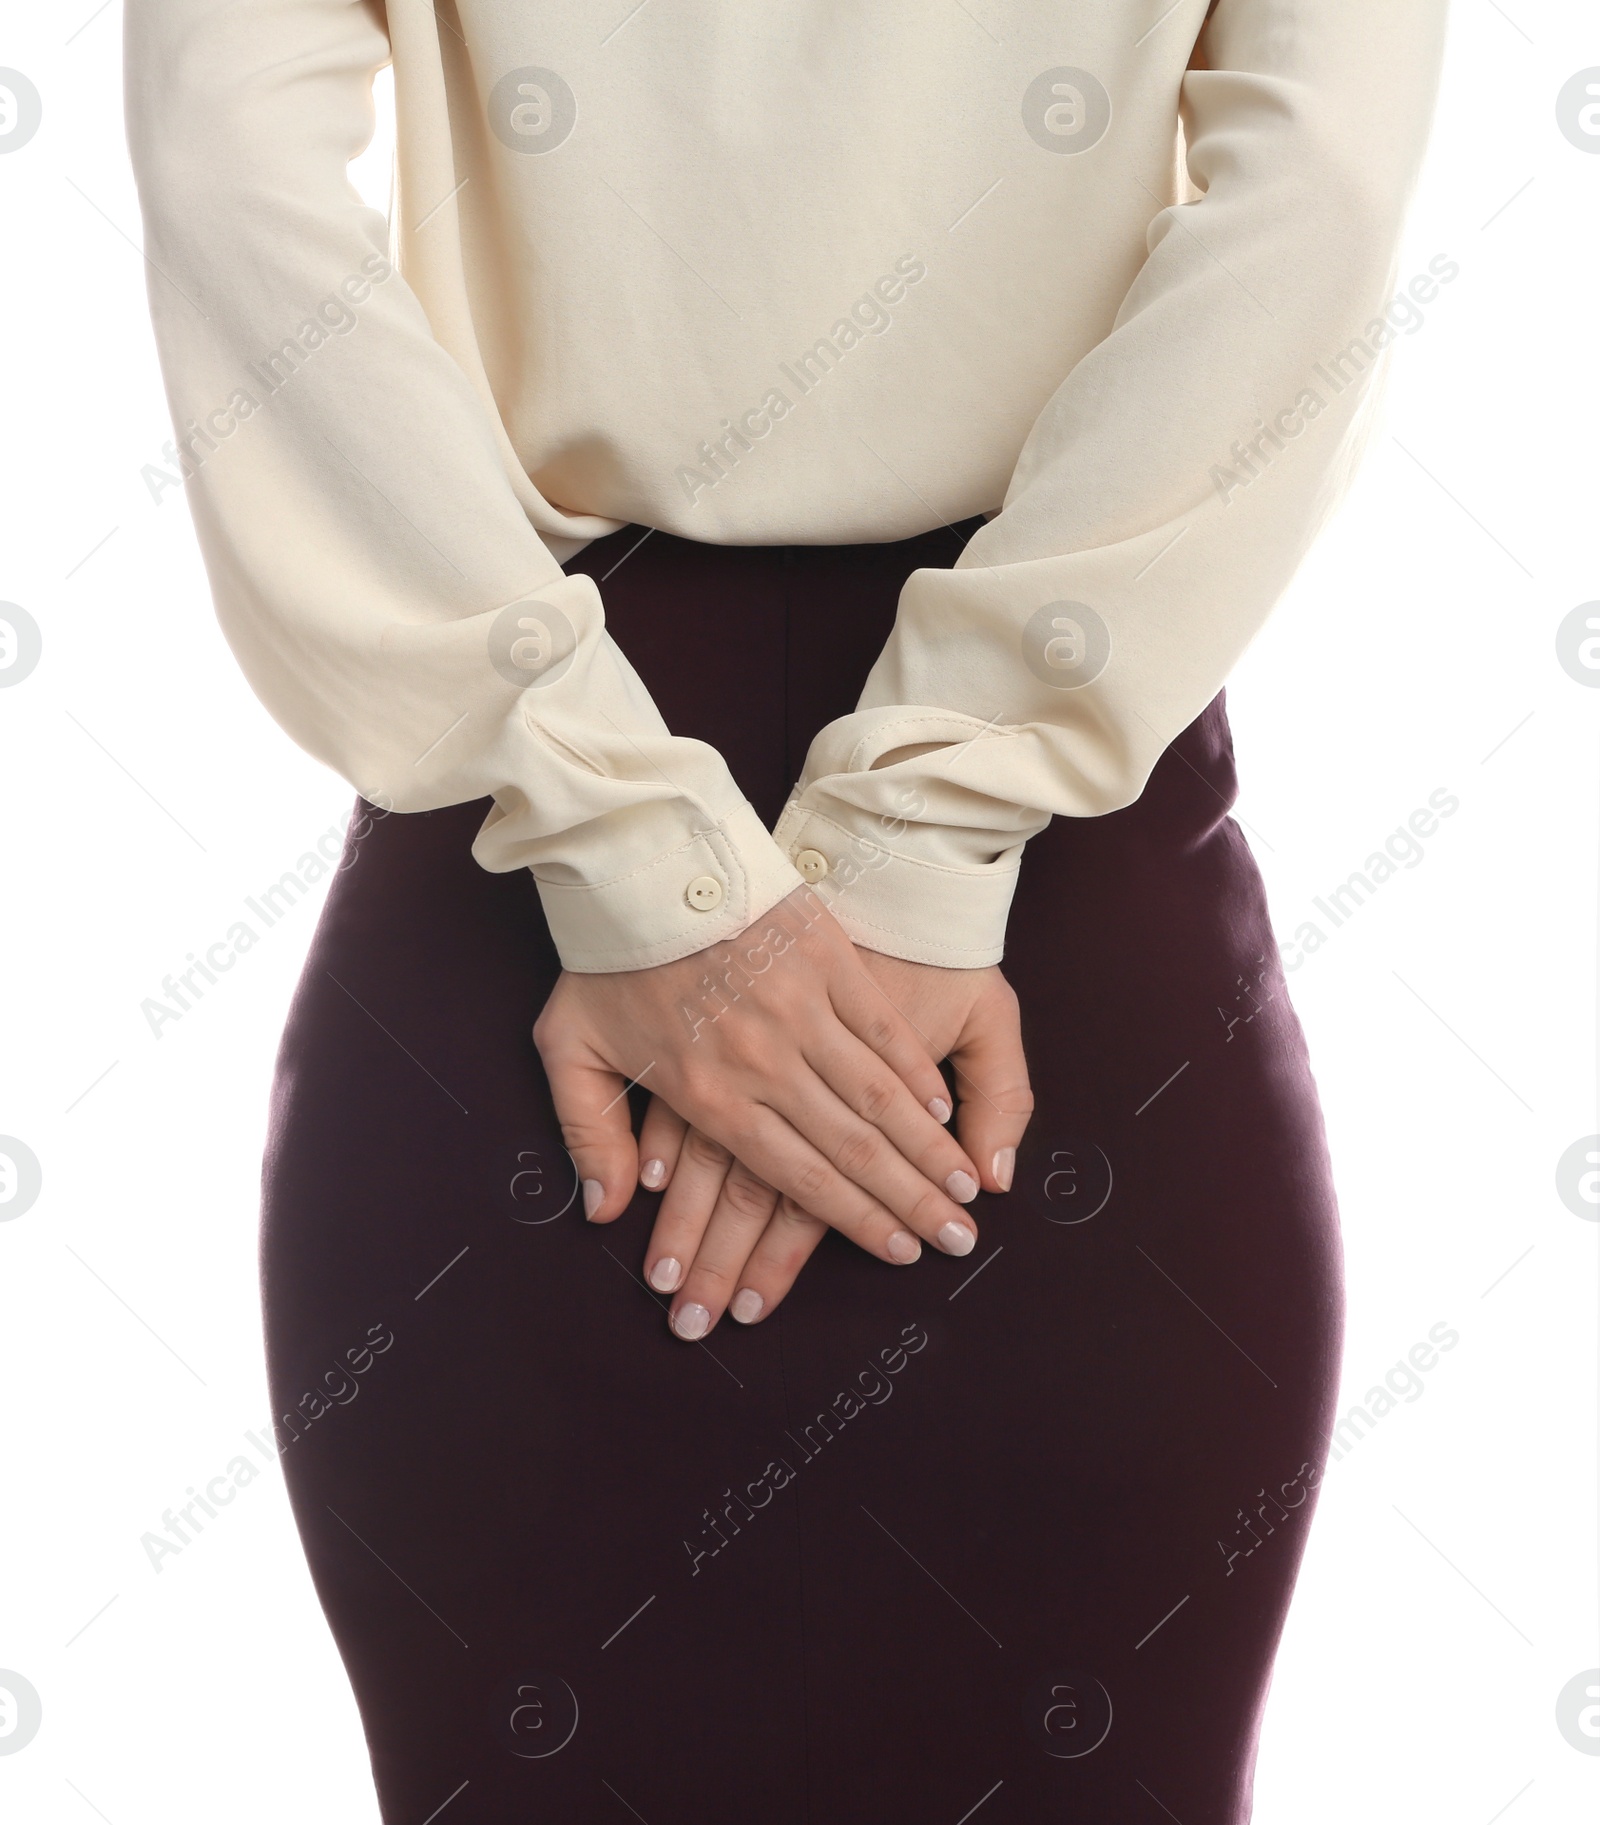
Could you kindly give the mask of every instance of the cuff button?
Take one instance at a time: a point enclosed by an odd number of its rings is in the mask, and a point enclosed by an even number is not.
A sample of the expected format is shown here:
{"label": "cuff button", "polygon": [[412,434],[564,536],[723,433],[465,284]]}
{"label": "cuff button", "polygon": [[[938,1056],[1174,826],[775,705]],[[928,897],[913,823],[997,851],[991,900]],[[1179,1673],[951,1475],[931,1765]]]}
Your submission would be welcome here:
{"label": "cuff button", "polygon": [[794,858],[795,867],[805,881],[812,883],[820,880],[828,874],[830,865],[825,856],[815,849],[807,848],[799,851]]}
{"label": "cuff button", "polygon": [[724,897],[724,886],[715,876],[703,875],[694,879],[688,884],[685,895],[688,904],[697,911],[713,911],[722,904]]}

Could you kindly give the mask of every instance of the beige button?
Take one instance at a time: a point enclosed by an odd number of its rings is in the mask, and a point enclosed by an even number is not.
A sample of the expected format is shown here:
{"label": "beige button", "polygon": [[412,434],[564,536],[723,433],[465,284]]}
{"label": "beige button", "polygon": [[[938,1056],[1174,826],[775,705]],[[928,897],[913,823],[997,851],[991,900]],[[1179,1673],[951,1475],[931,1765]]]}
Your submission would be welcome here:
{"label": "beige button", "polygon": [[724,897],[724,886],[715,876],[703,875],[692,880],[688,885],[685,896],[688,904],[696,910],[705,911],[714,910],[722,904]]}
{"label": "beige button", "polygon": [[823,878],[829,871],[829,863],[825,856],[815,849],[807,848],[798,852],[794,859],[796,868],[806,882],[815,882]]}

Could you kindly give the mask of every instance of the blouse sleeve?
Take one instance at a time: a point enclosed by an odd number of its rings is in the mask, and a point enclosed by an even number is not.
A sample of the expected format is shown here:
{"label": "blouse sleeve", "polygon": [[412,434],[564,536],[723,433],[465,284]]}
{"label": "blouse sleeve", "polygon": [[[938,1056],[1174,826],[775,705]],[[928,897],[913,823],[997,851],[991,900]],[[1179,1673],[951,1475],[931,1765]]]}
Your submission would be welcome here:
{"label": "blouse sleeve", "polygon": [[391,54],[378,0],[127,0],[125,45],[128,138],[144,216],[152,317],[193,515],[221,625],[258,696],[294,738],[381,806],[407,812],[492,797],[473,854],[491,871],[530,867],[565,965],[603,972],[667,962],[738,932],[801,881],[711,746],[672,736],[630,664],[608,636],[595,582],[563,573],[518,498],[504,464],[492,410],[435,336],[417,296],[389,263],[387,222],[356,195],[347,168],[373,133],[373,78]]}
{"label": "blouse sleeve", "polygon": [[784,850],[832,878],[834,909],[859,944],[913,960],[963,967],[998,962],[1022,847],[1053,815],[1098,816],[1134,801],[1164,748],[1208,703],[1286,585],[1345,482],[1360,442],[1380,355],[1415,306],[1393,296],[1397,240],[1423,152],[1441,58],[1446,0],[1216,0],[1181,91],[1188,169],[1199,200],[1159,210],[1148,229],[1147,256],[1108,333],[1064,378],[1025,440],[1001,510],[971,540],[952,570],[918,569],[903,586],[895,627],[854,712],[820,731],[776,834]]}

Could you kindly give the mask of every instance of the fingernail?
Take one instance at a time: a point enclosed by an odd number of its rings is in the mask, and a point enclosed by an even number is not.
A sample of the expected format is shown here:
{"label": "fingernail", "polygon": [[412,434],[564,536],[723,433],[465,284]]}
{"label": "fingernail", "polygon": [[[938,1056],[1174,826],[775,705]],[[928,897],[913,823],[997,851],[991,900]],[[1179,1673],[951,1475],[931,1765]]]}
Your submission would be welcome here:
{"label": "fingernail", "polygon": [[697,1341],[706,1333],[710,1323],[710,1315],[708,1309],[696,1303],[688,1303],[680,1308],[671,1318],[671,1327],[680,1338],[687,1341]]}
{"label": "fingernail", "polygon": [[595,1180],[584,1180],[583,1185],[583,1198],[586,1217],[591,1219],[604,1200],[605,1193],[603,1183]]}
{"label": "fingernail", "polygon": [[1005,1147],[996,1151],[993,1160],[993,1175],[1003,1191],[1007,1191],[1011,1188],[1014,1170],[1016,1151],[1015,1147]]}
{"label": "fingernail", "polygon": [[669,1293],[677,1287],[681,1278],[682,1270],[680,1262],[674,1257],[662,1257],[650,1268],[648,1277],[651,1285],[658,1292]]}
{"label": "fingernail", "polygon": [[928,1102],[927,1107],[930,1114],[942,1125],[949,1121],[952,1111],[950,1103],[942,1097],[935,1097]]}
{"label": "fingernail", "polygon": [[658,1159],[649,1159],[643,1165],[639,1174],[641,1184],[644,1188],[652,1190],[658,1189],[665,1180],[666,1172],[665,1163]]}
{"label": "fingernail", "polygon": [[950,1196],[958,1203],[967,1203],[974,1199],[980,1188],[977,1182],[963,1170],[956,1170],[946,1178],[945,1187]]}
{"label": "fingernail", "polygon": [[897,1264],[908,1264],[917,1260],[920,1256],[921,1246],[915,1237],[906,1232],[896,1232],[887,1240],[886,1251],[891,1261]]}
{"label": "fingernail", "polygon": [[732,1317],[741,1324],[750,1324],[759,1318],[764,1308],[764,1301],[761,1295],[752,1289],[746,1288],[740,1290],[735,1296],[729,1308]]}
{"label": "fingernail", "polygon": [[941,1228],[938,1238],[942,1247],[949,1253],[955,1255],[964,1255],[972,1250],[975,1245],[975,1236],[973,1231],[964,1225],[952,1221],[947,1223]]}

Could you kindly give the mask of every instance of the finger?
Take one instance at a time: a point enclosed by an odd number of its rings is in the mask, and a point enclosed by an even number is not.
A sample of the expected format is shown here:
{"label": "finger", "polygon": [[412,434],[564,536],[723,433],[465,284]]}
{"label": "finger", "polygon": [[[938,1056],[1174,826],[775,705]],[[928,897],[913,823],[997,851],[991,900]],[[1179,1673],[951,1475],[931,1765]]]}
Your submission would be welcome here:
{"label": "finger", "polygon": [[671,1327],[678,1336],[692,1342],[703,1338],[720,1319],[734,1291],[735,1278],[769,1220],[778,1201],[778,1192],[735,1159],[726,1173],[683,1285],[670,1314]]}
{"label": "finger", "polygon": [[[743,1324],[755,1323],[767,1318],[789,1292],[799,1274],[827,1232],[829,1225],[798,1207],[789,1198],[782,1198],[738,1275],[738,1286],[729,1305],[730,1315]],[[900,1238],[902,1246],[871,1251],[895,1265],[908,1265],[918,1259],[922,1248],[910,1234],[891,1223],[889,1233]]]}
{"label": "finger", "polygon": [[[977,1227],[971,1214],[912,1165],[881,1129],[857,1115],[821,1077],[810,1071],[769,1094],[771,1105],[846,1179],[854,1183],[916,1235],[952,1254],[966,1254],[975,1246]],[[771,1180],[813,1214],[830,1217],[824,1204],[787,1184]],[[969,1181],[956,1187],[976,1197],[977,1183]],[[750,1157],[741,1146],[740,1157]]]}
{"label": "finger", "polygon": [[[769,1317],[789,1291],[830,1226],[796,1206],[790,1199],[782,1198],[738,1275],[737,1288],[729,1304],[729,1314],[743,1324],[755,1323]],[[911,1234],[885,1218],[885,1248],[872,1247],[872,1252],[893,1265],[908,1265],[920,1258],[921,1246]]]}
{"label": "finger", "polygon": [[[902,1212],[889,1212],[872,1194],[818,1148],[808,1136],[832,1119],[887,1156],[894,1152],[881,1133],[858,1121],[813,1075],[815,1099],[823,1108],[806,1107],[798,1111],[808,1127],[804,1133],[777,1108],[759,1104],[742,1113],[726,1137],[731,1148],[766,1183],[855,1242],[888,1260],[888,1240],[893,1231],[910,1229],[948,1254],[966,1254],[976,1245],[976,1227],[968,1213],[949,1202],[901,1159],[900,1167],[920,1188],[920,1215],[913,1221]],[[696,1125],[716,1131],[724,1112],[709,1104],[704,1114],[696,1113]],[[887,1231],[877,1220],[887,1214],[901,1219]],[[804,1104],[806,1097],[797,1092],[791,1099]]]}
{"label": "finger", "polygon": [[645,1190],[661,1191],[670,1182],[688,1125],[660,1096],[651,1096],[637,1141],[640,1161],[639,1183]]}
{"label": "finger", "polygon": [[583,1047],[542,1056],[562,1134],[580,1178],[586,1217],[593,1222],[610,1222],[628,1206],[637,1184],[637,1153],[626,1094],[626,1080]]}
{"label": "finger", "polygon": [[645,1276],[652,1289],[670,1294],[680,1287],[688,1264],[693,1260],[733,1159],[728,1149],[695,1126],[686,1130],[673,1175],[659,1209],[646,1254]]}
{"label": "finger", "polygon": [[[727,1310],[741,1324],[757,1323],[783,1298],[829,1224],[803,1211],[736,1160],[729,1171],[671,1320],[677,1334],[695,1341],[707,1334]],[[905,1265],[919,1258],[922,1245],[886,1211],[867,1211],[850,1238],[867,1251],[892,1264]]]}
{"label": "finger", "polygon": [[830,986],[830,999],[841,1022],[900,1078],[915,1101],[942,1127],[952,1113],[947,1086],[935,1060],[933,1046],[893,1002],[883,988],[863,967]]}
{"label": "finger", "polygon": [[[800,1272],[826,1234],[829,1226],[785,1198],[781,1198],[737,1277],[739,1284],[730,1302],[730,1314],[740,1323],[752,1325],[771,1315],[791,1289]],[[899,1230],[916,1251],[905,1255],[906,1263],[917,1258],[921,1251],[915,1240]]]}
{"label": "finger", "polygon": [[[956,1204],[967,1204],[976,1196],[980,1183],[978,1168],[956,1137],[919,1104],[904,1082],[877,1053],[839,1026],[805,1047],[806,1058],[821,1080],[862,1121],[881,1131],[899,1154],[931,1184],[941,1187]],[[935,1070],[943,1091],[944,1078]]]}
{"label": "finger", "polygon": [[996,1193],[1011,1189],[1016,1153],[1034,1107],[1015,994],[1001,978],[975,1005],[948,1059],[956,1075],[957,1129],[969,1154],[980,1163],[983,1189]]}

